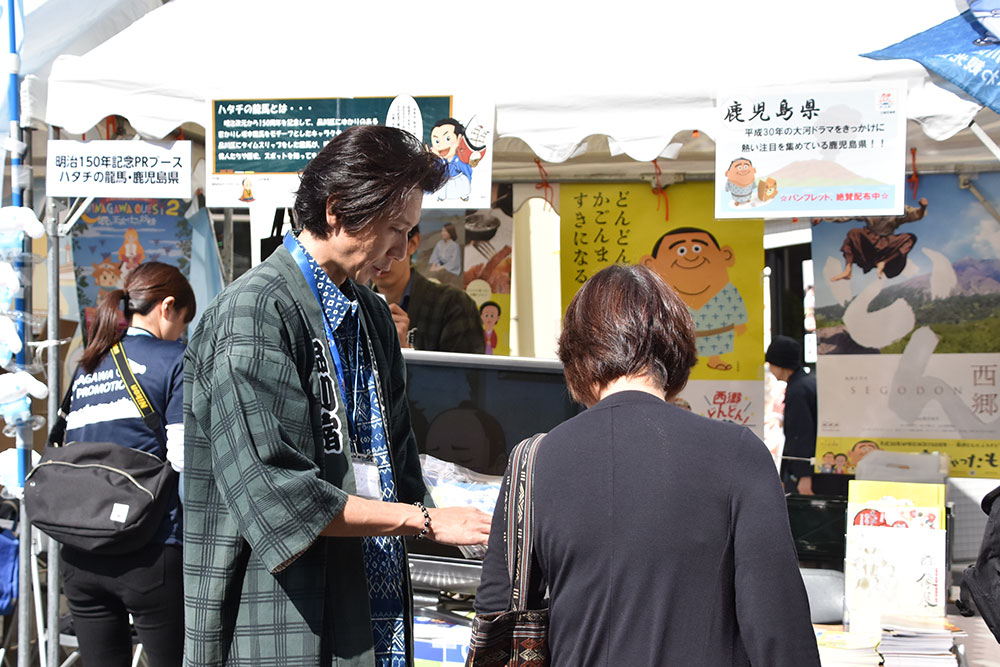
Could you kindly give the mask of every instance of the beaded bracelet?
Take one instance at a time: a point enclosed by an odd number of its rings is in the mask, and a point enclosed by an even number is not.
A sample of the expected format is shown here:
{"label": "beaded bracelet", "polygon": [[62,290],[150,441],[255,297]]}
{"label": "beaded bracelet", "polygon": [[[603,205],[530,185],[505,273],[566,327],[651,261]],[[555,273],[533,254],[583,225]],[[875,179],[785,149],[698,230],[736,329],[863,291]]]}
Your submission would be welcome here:
{"label": "beaded bracelet", "polygon": [[428,511],[422,502],[414,502],[413,504],[418,507],[423,514],[424,519],[423,526],[419,534],[414,537],[417,539],[423,539],[429,531],[431,524],[431,519]]}

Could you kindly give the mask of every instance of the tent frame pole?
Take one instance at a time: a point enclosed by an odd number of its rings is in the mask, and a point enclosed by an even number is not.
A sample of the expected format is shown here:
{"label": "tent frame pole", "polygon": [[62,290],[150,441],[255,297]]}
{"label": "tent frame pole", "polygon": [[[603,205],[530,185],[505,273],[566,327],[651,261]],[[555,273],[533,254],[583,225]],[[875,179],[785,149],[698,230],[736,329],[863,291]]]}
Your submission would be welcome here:
{"label": "tent frame pole", "polygon": [[[58,210],[53,197],[46,197],[47,267],[47,338],[49,342],[59,340],[59,318],[61,297],[59,276],[61,236],[59,232]],[[51,538],[48,543],[46,586],[46,596],[47,666],[54,667],[60,664],[59,620],[61,579],[60,570],[60,544]],[[47,378],[48,390],[47,409],[49,427],[55,423],[60,405],[61,393],[59,350],[58,346],[50,346],[47,351]],[[59,139],[59,128],[48,126],[48,140]]]}

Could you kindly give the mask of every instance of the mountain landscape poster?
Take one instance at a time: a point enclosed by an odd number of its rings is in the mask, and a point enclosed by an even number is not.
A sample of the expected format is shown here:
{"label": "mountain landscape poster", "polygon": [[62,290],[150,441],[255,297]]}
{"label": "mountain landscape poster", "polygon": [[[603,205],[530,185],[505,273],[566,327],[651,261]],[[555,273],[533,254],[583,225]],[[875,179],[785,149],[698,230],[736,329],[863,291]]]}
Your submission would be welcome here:
{"label": "mountain landscape poster", "polygon": [[987,203],[983,204],[956,174],[921,177],[918,192],[911,194],[901,215],[813,218],[813,256],[818,344],[819,426],[817,461],[829,454],[846,456],[850,473],[864,452],[876,449],[947,452],[952,462],[951,475],[1000,478],[1000,414],[996,376],[1000,360],[1000,223],[990,202],[1000,203],[1000,174],[978,174],[970,183]]}

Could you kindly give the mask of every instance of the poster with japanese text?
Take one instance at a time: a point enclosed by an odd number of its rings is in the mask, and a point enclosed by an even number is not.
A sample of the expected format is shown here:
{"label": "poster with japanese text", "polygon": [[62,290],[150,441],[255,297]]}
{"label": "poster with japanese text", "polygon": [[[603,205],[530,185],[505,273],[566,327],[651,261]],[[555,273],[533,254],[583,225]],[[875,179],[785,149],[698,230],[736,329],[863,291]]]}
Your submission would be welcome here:
{"label": "poster with japanese text", "polygon": [[209,135],[210,168],[206,196],[209,207],[251,207],[251,202],[266,201],[272,208],[293,206],[299,171],[332,139],[352,126],[386,125],[406,130],[418,138],[425,148],[444,161],[448,179],[442,187],[424,198],[424,208],[472,209],[489,208],[490,202],[494,123],[494,106],[491,101],[465,96],[417,96],[402,95],[393,97],[212,100],[213,126]]}
{"label": "poster with japanese text", "polygon": [[475,210],[422,210],[420,223],[421,239],[413,266],[415,270],[431,280],[451,285],[466,292],[479,309],[483,330],[486,354],[510,355],[510,327],[512,256],[514,226],[511,205],[511,184],[500,184],[493,187],[491,207]]}
{"label": "poster with japanese text", "polygon": [[89,330],[96,307],[104,293],[121,288],[129,272],[144,261],[157,261],[175,265],[188,277],[190,272],[192,229],[185,215],[188,202],[178,199],[94,199],[71,231],[77,296],[84,333]]}
{"label": "poster with japanese text", "polygon": [[674,184],[666,189],[666,204],[646,183],[562,184],[560,188],[562,306],[564,311],[581,284],[599,270],[614,263],[643,264],[657,272],[679,294],[694,318],[699,358],[687,386],[678,398],[677,404],[709,417],[750,426],[760,436],[763,432],[763,220],[719,221],[713,218],[713,188],[711,183]]}
{"label": "poster with japanese text", "polygon": [[[817,367],[819,424],[817,446],[819,470],[834,466],[833,472],[853,473],[862,456],[875,449],[908,452],[945,452],[951,459],[951,476],[1000,478],[1000,411],[997,375],[1000,358],[1000,224],[969,190],[960,188],[958,175],[934,175],[920,178],[918,199],[909,198],[902,216],[841,216],[814,220],[812,249],[814,266],[818,357]],[[977,175],[972,183],[988,202],[1000,202],[1000,173]]]}
{"label": "poster with japanese text", "polygon": [[719,95],[717,109],[715,217],[720,218],[782,218],[839,215],[880,215],[901,213],[903,204],[906,117],[904,108],[906,85],[896,82],[871,83],[802,88],[790,87],[725,92]]}
{"label": "poster with japanese text", "polygon": [[160,142],[99,140],[90,141],[49,140],[46,145],[46,196],[75,197],[96,196],[126,198],[189,198],[191,194],[191,141]]}

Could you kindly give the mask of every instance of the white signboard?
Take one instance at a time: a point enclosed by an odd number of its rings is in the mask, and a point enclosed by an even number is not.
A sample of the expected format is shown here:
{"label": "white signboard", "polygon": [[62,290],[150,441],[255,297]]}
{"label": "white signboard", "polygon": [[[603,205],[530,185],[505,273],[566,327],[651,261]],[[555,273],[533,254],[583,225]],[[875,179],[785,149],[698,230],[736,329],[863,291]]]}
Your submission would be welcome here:
{"label": "white signboard", "polygon": [[734,92],[728,91],[718,96],[718,129],[716,139],[716,218],[774,218],[900,214],[903,210],[905,167],[905,84],[896,82],[876,82],[865,84],[833,85],[824,87],[763,89]]}
{"label": "white signboard", "polygon": [[93,141],[49,140],[47,144],[46,179],[46,194],[50,196],[68,197],[165,198],[189,199],[191,195],[191,141],[160,142],[97,140]]}

